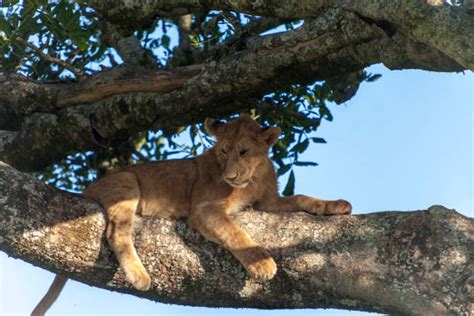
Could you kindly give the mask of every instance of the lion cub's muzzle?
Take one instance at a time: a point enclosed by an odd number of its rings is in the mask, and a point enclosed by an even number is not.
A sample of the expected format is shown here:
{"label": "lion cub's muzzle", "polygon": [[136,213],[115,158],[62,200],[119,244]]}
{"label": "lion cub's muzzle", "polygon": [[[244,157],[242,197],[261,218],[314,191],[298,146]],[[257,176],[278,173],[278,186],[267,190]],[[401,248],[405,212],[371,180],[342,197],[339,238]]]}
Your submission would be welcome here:
{"label": "lion cub's muzzle", "polygon": [[235,188],[245,188],[248,184],[251,181],[248,179],[246,179],[242,177],[239,173],[235,173],[233,174],[227,174],[223,176],[225,182],[231,186]]}

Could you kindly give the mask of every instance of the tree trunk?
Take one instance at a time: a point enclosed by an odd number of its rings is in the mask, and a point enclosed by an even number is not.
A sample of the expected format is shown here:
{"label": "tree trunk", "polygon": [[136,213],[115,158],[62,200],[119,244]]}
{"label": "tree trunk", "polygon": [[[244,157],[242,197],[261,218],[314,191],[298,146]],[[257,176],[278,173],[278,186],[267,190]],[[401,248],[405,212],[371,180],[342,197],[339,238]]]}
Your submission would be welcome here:
{"label": "tree trunk", "polygon": [[269,250],[276,260],[279,269],[275,278],[266,282],[250,279],[239,263],[225,250],[207,241],[183,222],[156,218],[138,218],[136,226],[135,242],[138,252],[153,280],[152,289],[147,292],[136,291],[124,280],[124,275],[104,239],[105,220],[104,213],[100,206],[80,196],[57,190],[0,162],[0,249],[9,255],[90,285],[169,303],[219,307],[284,308],[335,308],[372,311],[383,313],[415,315],[472,315],[474,307],[474,231],[473,220],[441,206],[434,206],[425,211],[401,212],[385,212],[363,215],[318,217],[303,213],[277,214],[248,210],[235,215],[236,221],[257,241]]}

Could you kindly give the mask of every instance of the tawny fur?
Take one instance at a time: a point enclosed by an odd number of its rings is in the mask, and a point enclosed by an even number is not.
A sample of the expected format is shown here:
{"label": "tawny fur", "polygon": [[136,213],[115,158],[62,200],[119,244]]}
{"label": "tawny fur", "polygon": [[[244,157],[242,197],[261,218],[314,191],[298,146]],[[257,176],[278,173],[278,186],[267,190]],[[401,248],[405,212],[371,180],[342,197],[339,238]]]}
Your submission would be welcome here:
{"label": "tawny fur", "polygon": [[324,215],[349,214],[352,206],[344,200],[332,201],[325,201],[301,195],[282,197],[277,193],[277,181],[273,165],[268,156],[268,150],[276,142],[280,132],[279,128],[262,128],[246,114],[239,118],[227,124],[213,120],[207,120],[205,126],[208,133],[217,139],[215,146],[196,158],[155,162],[131,166],[108,174],[87,188],[84,193],[87,198],[97,201],[107,210],[108,220],[107,239],[128,279],[136,289],[146,291],[151,287],[151,279],[136,252],[132,239],[133,224],[136,214],[144,216],[157,216],[176,219],[187,218],[189,224],[209,240],[217,243],[231,252],[241,263],[252,277],[263,279],[271,279],[277,271],[276,264],[268,252],[251,239],[248,234],[234,223],[228,215],[249,206],[266,211],[279,212],[305,211],[313,214]]}
{"label": "tawny fur", "polygon": [[53,282],[47,292],[31,313],[31,316],[43,316],[53,304],[60,294],[66,283],[68,279],[67,277],[57,274],[54,279]]}

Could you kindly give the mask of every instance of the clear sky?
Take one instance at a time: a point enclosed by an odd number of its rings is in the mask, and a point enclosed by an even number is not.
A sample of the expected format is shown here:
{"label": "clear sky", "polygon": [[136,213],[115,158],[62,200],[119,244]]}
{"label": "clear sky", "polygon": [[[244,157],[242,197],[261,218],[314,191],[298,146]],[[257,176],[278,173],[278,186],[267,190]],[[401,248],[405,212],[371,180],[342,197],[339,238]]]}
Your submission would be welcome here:
{"label": "clear sky", "polygon": [[[320,163],[317,167],[296,168],[296,192],[328,199],[343,198],[351,201],[357,214],[389,210],[412,210],[425,209],[435,203],[454,209],[473,218],[473,99],[474,77],[472,72],[461,74],[447,74],[417,71],[389,71],[382,66],[378,65],[369,68],[370,72],[383,74],[382,78],[376,82],[363,84],[354,98],[344,105],[333,105],[331,109],[334,116],[334,122],[324,122],[316,136],[326,138],[327,144],[313,144],[301,160],[310,160]],[[70,281],[51,311],[50,315],[121,315],[188,315],[257,315],[368,315],[368,313],[350,312],[332,310],[262,311],[243,309],[214,309],[185,307],[155,303],[128,295],[115,293]],[[28,315],[52,282],[53,274],[0,253],[0,315]]]}

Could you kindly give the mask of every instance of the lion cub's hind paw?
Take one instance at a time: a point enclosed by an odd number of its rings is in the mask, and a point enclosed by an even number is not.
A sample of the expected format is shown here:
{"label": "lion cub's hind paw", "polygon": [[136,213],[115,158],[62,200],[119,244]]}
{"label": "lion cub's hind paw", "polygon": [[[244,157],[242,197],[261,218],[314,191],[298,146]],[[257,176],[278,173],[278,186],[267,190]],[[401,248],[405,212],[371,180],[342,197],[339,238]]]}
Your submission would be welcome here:
{"label": "lion cub's hind paw", "polygon": [[128,267],[125,271],[127,280],[138,290],[143,291],[147,291],[150,289],[151,283],[151,278],[143,267],[135,266],[133,267]]}

